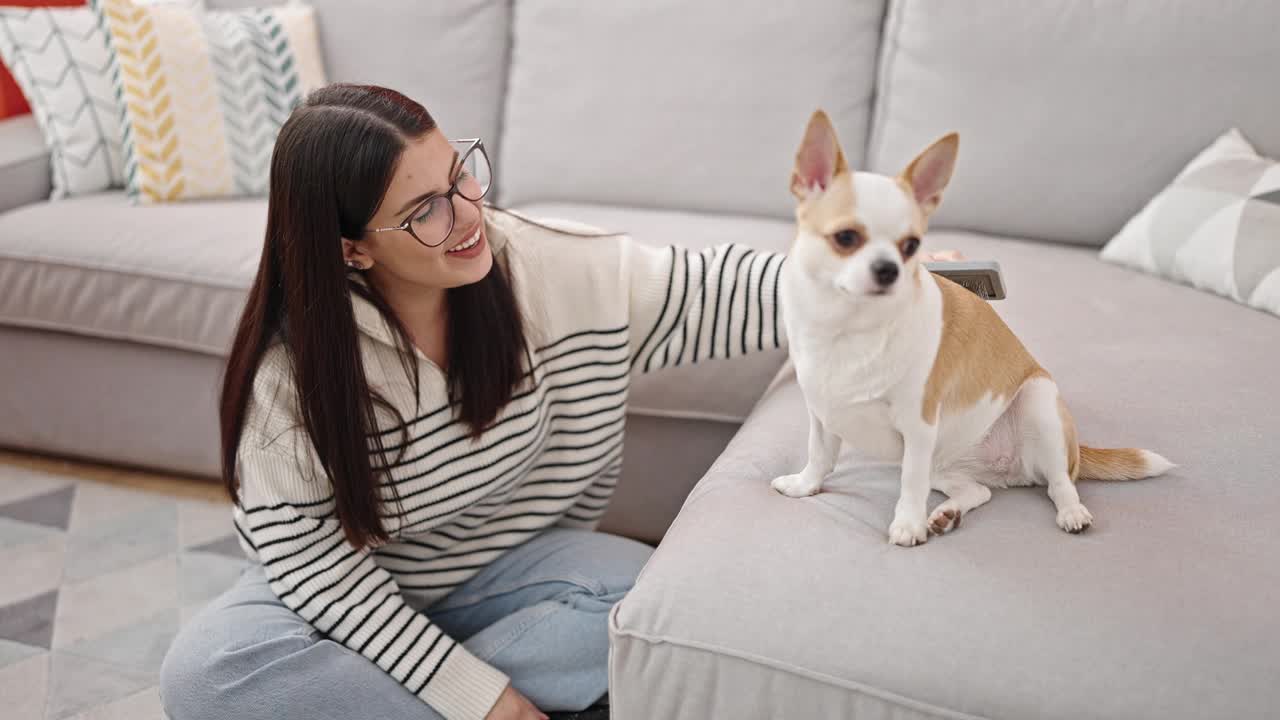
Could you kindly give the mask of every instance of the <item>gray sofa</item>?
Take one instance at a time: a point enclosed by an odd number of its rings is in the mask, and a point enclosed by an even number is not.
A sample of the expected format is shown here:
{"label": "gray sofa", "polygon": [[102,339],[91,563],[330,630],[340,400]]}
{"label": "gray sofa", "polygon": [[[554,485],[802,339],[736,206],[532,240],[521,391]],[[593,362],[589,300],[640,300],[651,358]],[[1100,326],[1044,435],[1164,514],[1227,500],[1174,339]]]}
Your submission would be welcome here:
{"label": "gray sofa", "polygon": [[[1280,498],[1280,320],[1214,296],[1099,262],[1096,250],[1197,152],[1230,126],[1238,127],[1267,155],[1280,157],[1279,6],[1269,1],[1019,0],[587,3],[552,0],[350,3],[320,0],[321,38],[331,79],[386,83],[424,101],[452,134],[481,136],[496,150],[500,203],[631,232],[642,241],[702,247],[728,240],[784,250],[792,236],[787,179],[804,120],[816,105],[833,115],[853,166],[894,173],[925,143],[948,129],[961,132],[960,168],[926,243],[1001,261],[1011,297],[996,307],[1063,388],[1086,442],[1151,447],[1181,464],[1161,480],[1081,487],[1096,525],[1078,538],[1057,530],[1048,498],[1035,489],[1001,492],[953,534],[908,551],[886,543],[898,469],[844,460],[823,495],[792,501],[770,491],[769,480],[804,461],[803,402],[780,353],[645,376],[633,385],[625,476],[603,527],[663,543],[611,620],[614,718],[1198,718],[1274,716],[1278,709],[1280,545],[1271,529]],[[118,192],[47,203],[48,173],[34,125],[22,119],[0,125],[0,444],[204,475],[215,472],[215,395],[221,359],[254,268],[265,208],[260,199],[134,209]]]}

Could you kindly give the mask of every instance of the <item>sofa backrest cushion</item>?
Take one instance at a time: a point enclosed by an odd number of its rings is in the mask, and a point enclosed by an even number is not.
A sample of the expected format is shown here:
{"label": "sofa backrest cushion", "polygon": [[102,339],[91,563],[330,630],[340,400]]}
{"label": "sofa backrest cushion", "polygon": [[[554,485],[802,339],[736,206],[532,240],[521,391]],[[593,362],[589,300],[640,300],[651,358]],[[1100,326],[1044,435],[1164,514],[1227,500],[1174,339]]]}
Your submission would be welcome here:
{"label": "sofa backrest cushion", "polygon": [[[390,87],[424,104],[446,133],[453,137],[483,137],[491,153],[497,150],[503,94],[508,62],[510,7],[509,0],[449,0],[445,2],[425,2],[421,0],[380,0],[374,4],[347,0],[307,0],[315,7],[326,74],[331,81],[370,83]],[[279,4],[278,0],[206,0],[211,9],[233,8]]]}
{"label": "sofa backrest cushion", "polygon": [[930,140],[952,129],[960,132],[960,163],[933,225],[1101,246],[1178,173],[1189,160],[1228,128],[1237,127],[1266,155],[1280,157],[1280,4],[1270,0],[1233,0],[1228,3],[1180,0],[1158,2],[1053,0],[891,0],[885,23],[876,112],[867,154],[872,170],[897,173]]}
{"label": "sofa backrest cushion", "polygon": [[761,0],[657,0],[643,3],[537,0],[514,3],[512,64],[504,123],[504,144],[497,170],[504,204],[517,205],[541,201],[565,201],[784,216],[794,212],[788,179],[807,118],[820,105],[832,116],[852,161],[861,161],[867,130],[883,7],[881,1],[817,0],[800,4]]}

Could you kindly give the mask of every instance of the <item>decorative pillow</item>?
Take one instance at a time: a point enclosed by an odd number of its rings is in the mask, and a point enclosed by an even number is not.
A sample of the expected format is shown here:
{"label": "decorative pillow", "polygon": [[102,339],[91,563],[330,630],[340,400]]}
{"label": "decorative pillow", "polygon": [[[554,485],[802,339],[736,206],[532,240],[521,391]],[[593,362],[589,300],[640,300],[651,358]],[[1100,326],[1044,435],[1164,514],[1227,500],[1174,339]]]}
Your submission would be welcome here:
{"label": "decorative pillow", "polygon": [[281,125],[307,92],[325,83],[313,8],[294,4],[269,9],[211,12],[173,6],[143,6],[131,0],[100,0],[97,6],[108,32],[118,67],[118,90],[124,106],[125,181],[134,200],[150,203],[199,198],[259,195],[266,193],[272,147]]}
{"label": "decorative pillow", "polygon": [[1102,249],[1102,259],[1130,266],[1222,295],[1280,316],[1280,162],[1260,156],[1238,130],[1232,129],[1203,151]]}
{"label": "decorative pillow", "polygon": [[[0,55],[29,101],[52,157],[53,199],[123,186],[122,135],[119,118],[121,109],[109,72],[110,54],[106,36],[90,8],[2,7],[0,11]],[[199,6],[201,0],[173,0]]]}

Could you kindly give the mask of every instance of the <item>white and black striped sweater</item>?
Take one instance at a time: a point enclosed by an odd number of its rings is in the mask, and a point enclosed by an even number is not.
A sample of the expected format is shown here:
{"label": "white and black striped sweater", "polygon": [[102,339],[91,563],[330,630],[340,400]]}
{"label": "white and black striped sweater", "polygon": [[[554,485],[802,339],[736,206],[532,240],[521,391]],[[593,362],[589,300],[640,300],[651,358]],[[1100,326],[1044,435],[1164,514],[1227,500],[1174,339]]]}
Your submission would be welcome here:
{"label": "white and black striped sweater", "polygon": [[380,432],[395,462],[383,482],[397,489],[403,511],[387,510],[392,542],[374,550],[357,550],[346,542],[333,511],[332,488],[297,417],[297,393],[282,346],[269,349],[257,374],[238,457],[241,488],[235,519],[245,550],[262,563],[276,595],[320,632],[369,658],[448,719],[483,718],[509,680],[501,672],[476,658],[403,600],[410,595],[420,608],[442,597],[508,550],[551,525],[593,528],[605,510],[619,475],[630,373],[778,347],[785,342],[777,301],[782,256],[729,244],[700,252],[646,246],[622,236],[587,238],[561,234],[495,212],[487,222],[489,243],[511,272],[532,345],[533,370],[492,428],[473,441],[446,403],[444,374],[418,352],[421,398],[415,398],[388,327],[371,304],[352,296],[368,383],[399,409],[407,424],[386,418]]}

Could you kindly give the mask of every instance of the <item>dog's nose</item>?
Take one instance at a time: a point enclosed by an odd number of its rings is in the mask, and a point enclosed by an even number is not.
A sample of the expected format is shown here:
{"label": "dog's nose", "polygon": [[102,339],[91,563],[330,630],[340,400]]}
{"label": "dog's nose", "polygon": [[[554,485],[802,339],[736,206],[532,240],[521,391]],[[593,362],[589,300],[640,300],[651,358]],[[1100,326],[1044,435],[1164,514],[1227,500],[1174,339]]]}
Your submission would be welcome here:
{"label": "dog's nose", "polygon": [[895,282],[899,274],[899,269],[897,263],[884,259],[873,262],[870,269],[875,281],[881,286],[887,287]]}

